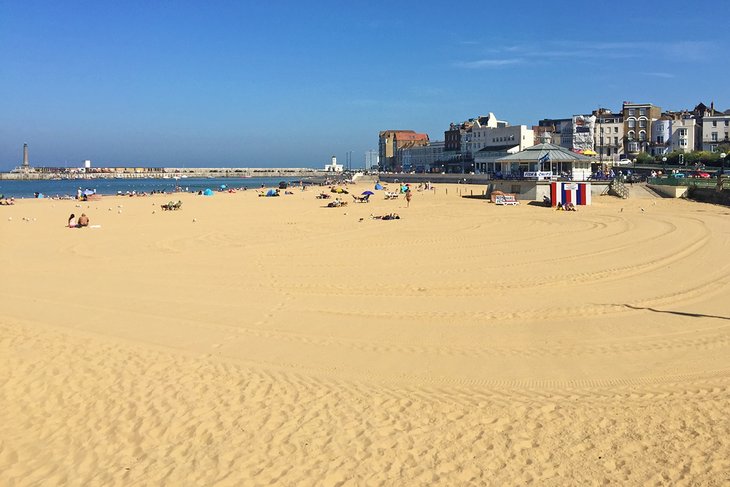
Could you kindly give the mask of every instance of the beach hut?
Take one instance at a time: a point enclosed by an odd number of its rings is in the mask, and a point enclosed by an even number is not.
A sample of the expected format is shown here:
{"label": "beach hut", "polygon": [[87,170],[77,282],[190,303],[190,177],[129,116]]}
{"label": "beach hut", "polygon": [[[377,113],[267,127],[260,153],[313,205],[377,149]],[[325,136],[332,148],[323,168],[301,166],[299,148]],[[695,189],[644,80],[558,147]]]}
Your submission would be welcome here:
{"label": "beach hut", "polygon": [[550,198],[552,207],[556,207],[559,202],[562,205],[569,203],[576,205],[591,205],[591,183],[587,182],[559,182],[555,181],[550,183]]}

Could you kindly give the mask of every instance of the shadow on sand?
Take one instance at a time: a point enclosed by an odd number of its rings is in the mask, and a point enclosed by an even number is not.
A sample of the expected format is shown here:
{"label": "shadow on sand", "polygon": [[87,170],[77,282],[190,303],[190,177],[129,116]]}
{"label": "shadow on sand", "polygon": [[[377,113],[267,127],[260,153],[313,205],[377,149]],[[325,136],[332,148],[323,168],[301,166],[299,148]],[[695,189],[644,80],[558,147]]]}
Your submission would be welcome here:
{"label": "shadow on sand", "polygon": [[654,308],[646,307],[640,307],[627,304],[623,304],[622,306],[635,310],[646,310],[651,311],[657,313],[665,313],[677,315],[681,316],[685,316],[699,318],[712,318],[726,320],[730,320],[730,317],[721,316],[695,313],[684,312],[663,310],[658,310]]}

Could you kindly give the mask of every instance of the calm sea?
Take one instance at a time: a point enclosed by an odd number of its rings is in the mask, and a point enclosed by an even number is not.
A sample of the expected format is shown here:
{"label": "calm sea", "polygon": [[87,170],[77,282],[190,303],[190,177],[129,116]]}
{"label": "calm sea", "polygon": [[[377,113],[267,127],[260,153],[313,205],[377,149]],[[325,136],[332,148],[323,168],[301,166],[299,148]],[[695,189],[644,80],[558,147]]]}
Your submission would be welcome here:
{"label": "calm sea", "polygon": [[33,198],[36,192],[48,197],[75,196],[79,187],[83,190],[88,188],[94,190],[99,194],[110,195],[135,191],[139,193],[156,191],[173,192],[177,183],[184,191],[196,192],[208,188],[215,190],[224,185],[228,188],[258,188],[263,185],[267,187],[276,187],[281,180],[291,183],[299,180],[286,179],[278,178],[189,178],[177,180],[171,179],[109,179],[87,180],[0,180],[0,194],[6,197],[25,198]]}

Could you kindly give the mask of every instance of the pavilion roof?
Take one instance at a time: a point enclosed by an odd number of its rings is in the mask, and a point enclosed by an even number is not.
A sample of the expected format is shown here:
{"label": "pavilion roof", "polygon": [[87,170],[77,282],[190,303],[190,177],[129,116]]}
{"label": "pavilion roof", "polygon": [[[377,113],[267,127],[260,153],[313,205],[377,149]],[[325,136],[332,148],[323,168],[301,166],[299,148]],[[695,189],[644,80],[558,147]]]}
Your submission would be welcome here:
{"label": "pavilion roof", "polygon": [[552,162],[581,162],[579,161],[590,162],[594,160],[592,158],[572,151],[561,146],[549,143],[543,143],[529,147],[522,151],[498,159],[497,162],[538,162],[547,158]]}

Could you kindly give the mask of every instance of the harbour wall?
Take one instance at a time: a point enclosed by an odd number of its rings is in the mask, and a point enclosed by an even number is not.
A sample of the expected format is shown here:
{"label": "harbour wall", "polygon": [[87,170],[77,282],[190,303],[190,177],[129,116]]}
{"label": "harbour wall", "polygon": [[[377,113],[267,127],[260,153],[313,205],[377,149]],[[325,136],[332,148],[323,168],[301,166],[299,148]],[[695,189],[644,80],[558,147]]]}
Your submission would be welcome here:
{"label": "harbour wall", "polygon": [[319,169],[303,168],[122,168],[95,168],[87,172],[75,172],[42,170],[23,172],[10,172],[0,173],[0,180],[37,180],[70,179],[88,180],[99,179],[131,179],[154,178],[172,179],[177,177],[212,178],[274,177],[291,178],[310,178],[323,177],[336,174]]}

